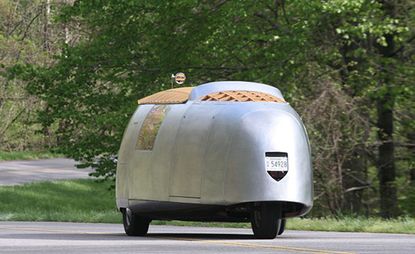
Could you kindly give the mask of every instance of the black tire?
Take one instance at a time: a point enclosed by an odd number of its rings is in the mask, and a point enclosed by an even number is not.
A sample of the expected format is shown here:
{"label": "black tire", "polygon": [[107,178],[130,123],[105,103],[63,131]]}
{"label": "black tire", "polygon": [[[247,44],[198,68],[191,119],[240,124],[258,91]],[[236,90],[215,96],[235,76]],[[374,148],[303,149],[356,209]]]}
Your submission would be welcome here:
{"label": "black tire", "polygon": [[255,207],[252,213],[251,220],[251,224],[252,228],[255,238],[260,239],[274,239],[277,235],[280,229],[281,221],[281,208],[277,204],[269,203],[263,203]]}
{"label": "black tire", "polygon": [[281,222],[280,227],[278,233],[278,235],[284,234],[282,233],[285,231],[286,219],[282,219]]}
{"label": "black tire", "polygon": [[151,220],[147,219],[148,218],[141,217],[134,213],[131,209],[127,208],[126,208],[122,210],[123,218],[123,222],[125,233],[129,236],[143,236],[147,234],[149,226]]}

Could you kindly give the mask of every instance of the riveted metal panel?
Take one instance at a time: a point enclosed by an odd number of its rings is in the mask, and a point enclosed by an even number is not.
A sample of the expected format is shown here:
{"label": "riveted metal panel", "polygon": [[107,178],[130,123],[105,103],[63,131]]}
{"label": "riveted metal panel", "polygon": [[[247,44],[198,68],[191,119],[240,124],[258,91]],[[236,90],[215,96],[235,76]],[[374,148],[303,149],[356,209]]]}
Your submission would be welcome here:
{"label": "riveted metal panel", "polygon": [[116,187],[117,207],[127,207],[125,206],[128,202],[128,199],[130,195],[129,179],[131,178],[132,170],[132,165],[131,161],[135,150],[135,146],[139,129],[143,122],[145,117],[152,106],[146,105],[138,107],[131,118],[125,131],[123,137],[119,152],[117,167]]}
{"label": "riveted metal panel", "polygon": [[151,181],[151,188],[146,191],[150,193],[153,200],[161,200],[165,201],[169,200],[170,184],[170,178],[172,175],[171,171],[174,164],[175,148],[176,137],[180,126],[180,120],[190,105],[188,104],[177,104],[179,105],[170,106],[169,110],[160,129],[153,149],[150,168],[151,176],[150,183]]}
{"label": "riveted metal panel", "polygon": [[212,117],[214,117],[209,136],[209,142],[206,144],[207,148],[204,160],[204,166],[201,191],[201,202],[207,204],[225,204],[225,180],[228,162],[228,156],[230,152],[230,146],[234,133],[238,123],[239,115],[236,110],[231,110],[227,104],[218,104],[200,103],[205,107],[212,109],[217,113]]}
{"label": "riveted metal panel", "polygon": [[189,107],[181,119],[180,126],[176,138],[174,150],[173,165],[170,186],[170,197],[179,197],[200,198],[202,175],[205,165],[204,159],[209,142],[209,136],[214,117],[217,111],[213,108],[198,104],[194,104],[190,107]]}
{"label": "riveted metal panel", "polygon": [[[269,201],[275,200],[297,202],[311,206],[313,194],[312,181],[312,174],[309,148],[304,130],[299,119],[291,111],[287,104],[285,110],[283,106],[278,106],[256,110],[246,113],[240,120],[240,127],[235,137],[231,146],[231,152],[228,159],[229,161],[228,172],[226,176],[225,193],[227,202],[232,203],[236,202]],[[264,161],[266,152],[283,152],[288,154],[288,158],[289,170],[286,176],[278,182],[273,179],[267,174]]]}

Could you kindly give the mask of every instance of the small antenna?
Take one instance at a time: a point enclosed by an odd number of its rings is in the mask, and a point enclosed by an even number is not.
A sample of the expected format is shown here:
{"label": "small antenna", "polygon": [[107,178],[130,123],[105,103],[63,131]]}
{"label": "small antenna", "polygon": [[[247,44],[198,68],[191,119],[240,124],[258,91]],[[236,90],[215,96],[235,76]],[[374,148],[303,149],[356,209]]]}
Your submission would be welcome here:
{"label": "small antenna", "polygon": [[173,90],[174,86],[175,74],[171,74],[171,87]]}

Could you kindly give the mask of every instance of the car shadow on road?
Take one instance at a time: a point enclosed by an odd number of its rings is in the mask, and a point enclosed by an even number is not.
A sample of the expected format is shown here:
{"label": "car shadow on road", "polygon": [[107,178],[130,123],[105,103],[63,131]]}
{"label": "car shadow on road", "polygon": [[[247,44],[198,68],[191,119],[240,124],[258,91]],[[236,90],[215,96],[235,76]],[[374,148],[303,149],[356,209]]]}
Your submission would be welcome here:
{"label": "car shadow on road", "polygon": [[247,234],[225,234],[203,233],[154,233],[150,233],[147,237],[166,239],[179,240],[186,240],[190,241],[197,240],[244,240],[255,239],[253,235]]}

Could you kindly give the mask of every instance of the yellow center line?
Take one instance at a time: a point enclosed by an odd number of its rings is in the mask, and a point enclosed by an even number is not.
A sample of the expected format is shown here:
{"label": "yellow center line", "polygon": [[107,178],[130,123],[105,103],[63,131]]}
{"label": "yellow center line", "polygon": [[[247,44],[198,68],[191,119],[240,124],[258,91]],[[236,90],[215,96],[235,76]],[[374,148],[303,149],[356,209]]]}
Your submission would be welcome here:
{"label": "yellow center line", "polygon": [[[272,245],[253,243],[232,242],[228,241],[220,240],[212,240],[196,239],[173,237],[159,237],[161,236],[154,237],[154,236],[150,238],[160,238],[168,240],[185,241],[196,242],[200,243],[213,244],[223,245],[236,247],[240,247],[260,249],[266,249],[281,250],[291,252],[303,253],[322,254],[355,254],[352,252],[346,252],[327,250],[307,248],[294,247],[277,245]],[[60,233],[72,233],[81,234],[100,234],[105,235],[114,233],[96,232],[87,232],[71,231],[55,229],[46,229],[30,227],[6,227],[2,226],[0,229],[21,230],[33,231],[37,232]]]}
{"label": "yellow center line", "polygon": [[286,246],[276,245],[271,245],[252,243],[231,242],[221,241],[207,241],[209,243],[215,243],[232,246],[241,247],[254,248],[258,249],[262,248],[267,249],[282,250],[292,252],[308,253],[319,254],[353,254],[350,252],[343,252],[327,250],[304,248]]}
{"label": "yellow center line", "polygon": [[204,243],[211,244],[217,244],[231,246],[236,247],[240,247],[260,249],[266,249],[281,250],[291,252],[303,253],[322,254],[355,254],[352,252],[347,252],[327,250],[307,248],[294,247],[277,245],[272,245],[252,243],[231,242],[222,240],[215,240],[193,239],[184,238],[162,237],[157,237],[160,238],[168,239],[172,240],[187,241]]}

